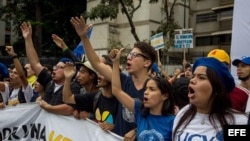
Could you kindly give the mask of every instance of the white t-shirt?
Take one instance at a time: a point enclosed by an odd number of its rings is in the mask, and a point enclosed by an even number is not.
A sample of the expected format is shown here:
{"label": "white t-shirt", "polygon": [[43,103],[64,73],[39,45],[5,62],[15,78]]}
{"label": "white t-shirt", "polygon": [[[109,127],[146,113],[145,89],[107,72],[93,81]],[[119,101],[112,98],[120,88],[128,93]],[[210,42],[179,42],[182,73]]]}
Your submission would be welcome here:
{"label": "white t-shirt", "polygon": [[[31,99],[33,95],[33,90],[31,85],[29,83],[26,88],[22,87],[22,91],[24,94],[24,95],[26,102],[30,102]],[[18,100],[18,93],[20,88],[16,88],[18,89],[13,89],[8,99],[8,102],[15,100]]]}
{"label": "white t-shirt", "polygon": [[[197,113],[187,126],[183,129],[182,133],[179,131],[183,128],[181,127],[179,128],[176,134],[177,135],[173,135],[173,140],[178,141],[185,141],[183,140],[192,141],[211,141],[209,140],[216,141],[222,141],[223,139],[223,132],[222,127],[218,130],[220,131],[216,131],[212,125],[209,121],[208,116],[208,114],[205,114]],[[236,114],[234,114],[235,122],[236,125],[246,125],[248,120],[246,115]],[[189,107],[191,105],[187,105],[181,109],[176,116],[173,127],[173,133],[176,126],[180,119]],[[219,124],[220,125],[218,121],[216,121],[217,124],[219,128]]]}
{"label": "white t-shirt", "polygon": [[7,83],[4,83],[5,89],[5,91],[4,92],[0,91],[1,94],[3,99],[3,102],[6,103],[8,99],[9,93],[9,87]]}
{"label": "white t-shirt", "polygon": [[55,92],[63,86],[62,84],[56,84],[55,82],[55,86],[54,91]]}

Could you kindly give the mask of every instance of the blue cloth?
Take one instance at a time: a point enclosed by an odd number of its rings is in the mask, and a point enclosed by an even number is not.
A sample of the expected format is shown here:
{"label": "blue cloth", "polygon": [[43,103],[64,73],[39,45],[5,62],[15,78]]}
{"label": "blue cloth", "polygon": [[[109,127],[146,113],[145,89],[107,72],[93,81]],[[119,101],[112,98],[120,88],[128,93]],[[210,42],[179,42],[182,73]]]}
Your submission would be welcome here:
{"label": "blue cloth", "polygon": [[199,66],[204,66],[209,68],[215,71],[218,76],[227,89],[229,93],[234,89],[235,85],[234,79],[229,71],[229,70],[225,64],[214,58],[210,57],[202,57],[198,59],[197,59],[194,64],[192,69],[192,73],[193,73],[195,69]]}
{"label": "blue cloth", "polygon": [[6,65],[2,63],[0,63],[0,74],[2,78],[8,78],[9,77],[9,73],[8,69]]}
{"label": "blue cloth", "polygon": [[80,42],[73,51],[74,55],[80,60],[81,60],[82,55],[85,54],[84,48],[82,42]]}
{"label": "blue cloth", "polygon": [[[82,43],[82,42],[80,42],[73,51],[74,54],[80,61],[82,56],[84,53],[85,55],[84,46]],[[88,30],[87,36],[89,39],[92,33],[93,27],[92,27]]]}
{"label": "blue cloth", "polygon": [[156,63],[153,63],[151,67],[152,71],[158,73],[159,73],[159,71],[158,67]]}
{"label": "blue cloth", "polygon": [[150,114],[146,116],[147,117],[142,116],[141,106],[142,104],[139,100],[135,100],[135,116],[136,120],[137,128],[136,136],[138,141],[147,141],[151,140],[158,141],[171,141],[172,139],[172,130],[175,116],[174,115],[168,116],[158,115],[154,115]]}

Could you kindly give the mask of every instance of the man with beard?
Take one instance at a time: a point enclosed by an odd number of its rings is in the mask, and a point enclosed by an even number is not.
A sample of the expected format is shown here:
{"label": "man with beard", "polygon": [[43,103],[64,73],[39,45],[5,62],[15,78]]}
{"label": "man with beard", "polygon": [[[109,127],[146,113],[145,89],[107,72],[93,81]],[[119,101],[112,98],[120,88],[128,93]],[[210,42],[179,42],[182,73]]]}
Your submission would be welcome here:
{"label": "man with beard", "polygon": [[233,108],[237,110],[242,111],[246,113],[249,113],[250,111],[250,97],[249,99],[250,91],[250,56],[244,56],[239,59],[237,59],[233,60],[232,64],[237,67],[237,75],[240,82],[233,91],[230,95],[232,103]]}

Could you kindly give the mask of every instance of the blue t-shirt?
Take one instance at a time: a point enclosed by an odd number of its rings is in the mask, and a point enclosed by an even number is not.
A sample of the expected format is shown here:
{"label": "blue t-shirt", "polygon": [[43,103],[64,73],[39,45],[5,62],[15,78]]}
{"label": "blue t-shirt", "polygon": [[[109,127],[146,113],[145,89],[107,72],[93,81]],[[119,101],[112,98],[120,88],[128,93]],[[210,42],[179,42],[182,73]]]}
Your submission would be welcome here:
{"label": "blue t-shirt", "polygon": [[154,115],[150,114],[146,116],[142,116],[141,109],[141,102],[137,100],[135,100],[135,117],[137,125],[137,129],[136,136],[138,141],[147,141],[151,140],[158,141],[171,141],[172,139],[172,129],[174,121],[175,116],[173,115],[168,116],[158,115]]}
{"label": "blue t-shirt", "polygon": [[[119,102],[117,112],[117,116],[115,122],[115,126],[113,132],[121,136],[123,136],[129,131],[135,128],[136,128],[136,126],[134,120],[134,115],[133,113],[128,111],[128,109],[122,106]],[[133,83],[132,78],[130,75],[127,75],[123,73],[120,73],[120,78],[121,82],[122,90],[128,94],[133,98],[134,98],[142,100],[143,99],[144,89],[137,90]]]}

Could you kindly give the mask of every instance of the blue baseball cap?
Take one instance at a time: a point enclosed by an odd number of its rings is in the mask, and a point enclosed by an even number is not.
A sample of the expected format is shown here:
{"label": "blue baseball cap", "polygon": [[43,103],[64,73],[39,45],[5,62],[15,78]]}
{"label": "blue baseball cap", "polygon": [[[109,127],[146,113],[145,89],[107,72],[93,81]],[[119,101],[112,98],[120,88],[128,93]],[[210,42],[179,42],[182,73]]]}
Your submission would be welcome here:
{"label": "blue baseball cap", "polygon": [[59,61],[59,62],[63,62],[65,65],[67,61],[68,62],[74,63],[73,62],[70,58],[69,58],[63,57],[65,58],[61,58]]}
{"label": "blue baseball cap", "polygon": [[247,64],[245,65],[250,65],[250,56],[243,56],[239,59],[237,59],[233,60],[232,64],[235,66],[239,65],[237,64],[241,62],[242,63]]}

